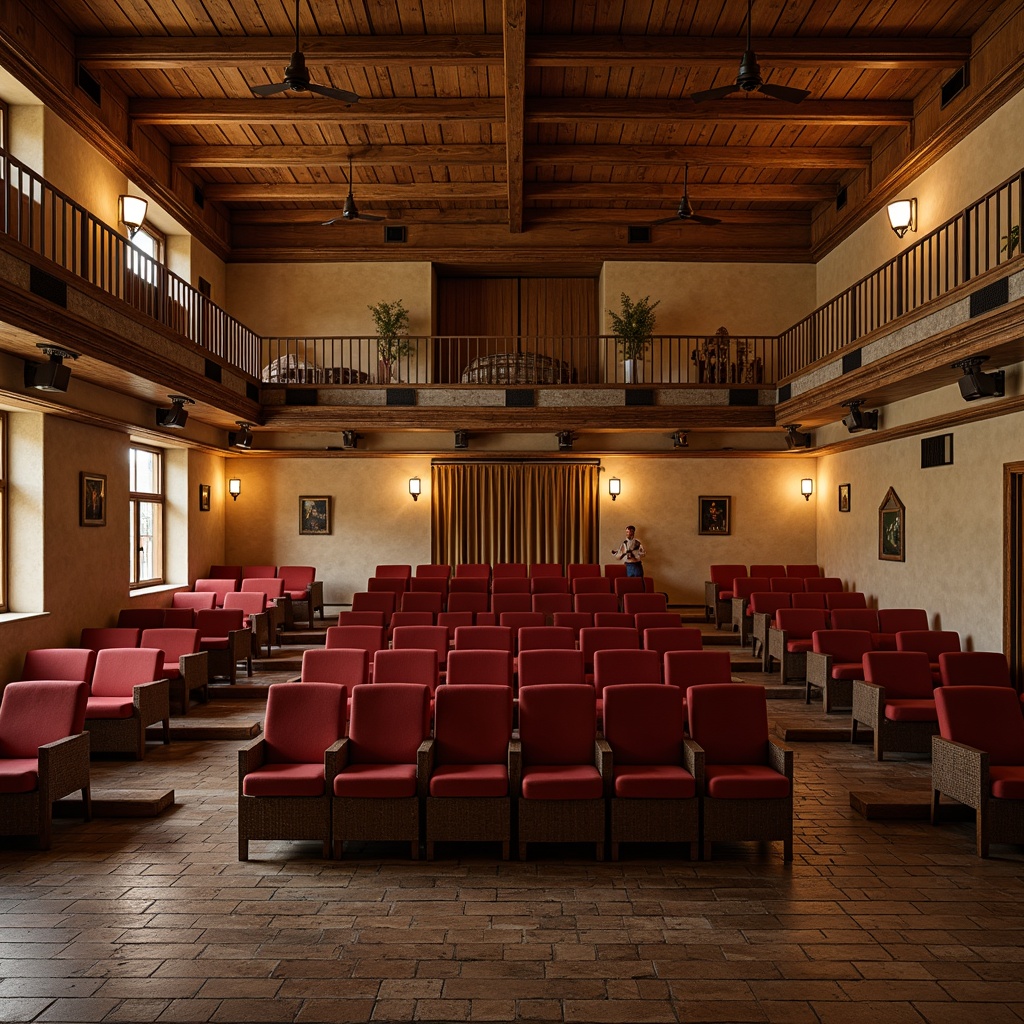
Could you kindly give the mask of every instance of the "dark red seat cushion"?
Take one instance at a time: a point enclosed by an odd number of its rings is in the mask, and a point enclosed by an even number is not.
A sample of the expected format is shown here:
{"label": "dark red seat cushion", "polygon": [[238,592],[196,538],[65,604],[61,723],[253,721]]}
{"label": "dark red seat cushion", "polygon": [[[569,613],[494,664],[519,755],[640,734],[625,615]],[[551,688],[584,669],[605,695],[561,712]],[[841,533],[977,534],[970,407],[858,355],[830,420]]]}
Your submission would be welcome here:
{"label": "dark red seat cushion", "polygon": [[603,793],[603,784],[600,774],[593,765],[569,764],[571,765],[540,765],[532,766],[524,771],[522,781],[522,794],[525,799],[550,800],[589,799],[600,799]]}
{"label": "dark red seat cushion", "polygon": [[131,718],[134,712],[134,702],[132,697],[89,697],[86,710],[86,719],[116,719]]}
{"label": "dark red seat cushion", "polygon": [[38,788],[38,762],[36,758],[5,758],[0,761],[0,793],[9,794],[31,792]]}
{"label": "dark red seat cushion", "polygon": [[673,765],[624,765],[614,769],[614,792],[616,797],[631,798],[664,799],[688,799],[695,795],[695,781],[690,773],[681,767]]}
{"label": "dark red seat cushion", "polygon": [[790,795],[790,780],[766,765],[746,764],[717,764],[705,766],[705,784],[707,796],[719,799],[751,799],[784,798]]}
{"label": "dark red seat cushion", "polygon": [[431,776],[429,790],[432,797],[504,797],[508,795],[508,772],[505,764],[445,764],[437,767]]}
{"label": "dark red seat cushion", "polygon": [[832,663],[831,675],[834,680],[846,680],[863,679],[864,675],[863,667],[861,661],[849,662]]}
{"label": "dark red seat cushion", "polygon": [[321,797],[325,791],[324,766],[322,762],[307,764],[268,764],[247,774],[243,780],[243,794],[247,796],[260,797]]}
{"label": "dark red seat cushion", "polygon": [[414,797],[416,793],[416,764],[351,764],[335,777],[333,787],[334,795],[341,797],[374,798],[401,798]]}
{"label": "dark red seat cushion", "polygon": [[1009,766],[990,766],[991,795],[996,798],[1005,799],[1024,799],[1024,766],[1017,765]]}
{"label": "dark red seat cushion", "polygon": [[786,644],[787,653],[805,653],[812,650],[812,640],[789,640]]}
{"label": "dark red seat cushion", "polygon": [[885,717],[891,721],[906,722],[937,722],[937,714],[934,700],[914,699],[885,700]]}

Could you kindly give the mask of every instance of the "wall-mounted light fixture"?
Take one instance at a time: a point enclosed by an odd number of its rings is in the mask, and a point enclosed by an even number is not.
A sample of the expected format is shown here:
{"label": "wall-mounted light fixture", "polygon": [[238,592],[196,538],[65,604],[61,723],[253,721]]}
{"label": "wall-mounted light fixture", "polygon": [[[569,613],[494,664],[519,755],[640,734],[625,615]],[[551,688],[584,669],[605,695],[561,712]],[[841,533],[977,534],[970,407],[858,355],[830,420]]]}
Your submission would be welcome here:
{"label": "wall-mounted light fixture", "polygon": [[812,438],[810,434],[799,431],[799,424],[788,425],[783,428],[786,432],[785,440],[788,449],[801,448],[807,448],[811,446]]}
{"label": "wall-mounted light fixture", "polygon": [[421,482],[419,477],[411,477],[408,482],[408,486],[409,492],[415,502],[421,494]]}
{"label": "wall-mounted light fixture", "polygon": [[185,406],[195,404],[194,400],[182,395],[167,395],[172,404],[170,409],[156,409],[156,425],[160,427],[178,429],[184,428],[188,418],[188,413]]}
{"label": "wall-mounted light fixture", "polygon": [[887,207],[888,218],[892,229],[899,238],[903,238],[908,231],[917,231],[917,198],[910,198],[889,203]]}
{"label": "wall-mounted light fixture", "polygon": [[148,201],[140,197],[122,194],[119,198],[118,211],[119,221],[124,224],[128,232],[129,239],[133,238],[140,229],[145,221],[148,205]]}
{"label": "wall-mounted light fixture", "polygon": [[866,430],[878,430],[878,410],[862,411],[860,407],[865,399],[853,399],[841,404],[849,409],[848,415],[844,417],[842,422],[850,433]]}
{"label": "wall-mounted light fixture", "polygon": [[617,497],[621,492],[621,480],[616,477],[610,477],[608,483],[608,488],[612,501],[615,501]]}
{"label": "wall-mounted light fixture", "polygon": [[238,478],[230,478],[228,484],[228,492],[232,497],[236,501],[241,492],[241,480]]}
{"label": "wall-mounted light fixture", "polygon": [[556,434],[559,451],[573,451],[574,433],[570,430],[560,431]]}
{"label": "wall-mounted light fixture", "polygon": [[246,450],[252,449],[253,435],[251,429],[252,424],[244,421],[237,421],[238,425],[240,429],[236,432],[229,432],[228,437],[228,446]]}
{"label": "wall-mounted light fixture", "polygon": [[684,449],[688,448],[688,440],[687,431],[679,431],[673,432],[672,437],[673,445],[674,449]]}
{"label": "wall-mounted light fixture", "polygon": [[988,373],[981,371],[980,367],[989,357],[985,355],[977,355],[955,362],[951,368],[962,369],[963,373],[958,382],[962,397],[966,401],[973,401],[981,398],[1005,396],[1005,370],[1000,370]]}
{"label": "wall-mounted light fixture", "polygon": [[58,392],[66,392],[70,381],[71,373],[70,367],[63,365],[62,359],[79,359],[78,354],[65,349],[38,342],[37,346],[50,360],[45,363],[24,362],[24,387],[43,391]]}
{"label": "wall-mounted light fixture", "polygon": [[345,449],[356,449],[360,435],[355,430],[343,430],[341,434],[342,440],[342,447]]}
{"label": "wall-mounted light fixture", "polygon": [[802,478],[800,486],[800,492],[808,502],[813,492],[814,487],[812,478]]}

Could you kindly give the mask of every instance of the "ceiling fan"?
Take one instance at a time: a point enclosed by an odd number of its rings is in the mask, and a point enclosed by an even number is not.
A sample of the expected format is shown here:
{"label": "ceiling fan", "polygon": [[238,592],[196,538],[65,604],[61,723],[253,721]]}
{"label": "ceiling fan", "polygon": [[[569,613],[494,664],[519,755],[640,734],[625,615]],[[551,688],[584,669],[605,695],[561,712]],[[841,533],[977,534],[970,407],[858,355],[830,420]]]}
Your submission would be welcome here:
{"label": "ceiling fan", "polygon": [[352,159],[350,154],[348,173],[348,194],[345,200],[341,215],[324,222],[322,226],[330,226],[342,220],[350,221],[354,220],[375,221],[382,221],[387,218],[380,216],[360,213],[356,205],[353,194]]}
{"label": "ceiling fan", "polygon": [[690,98],[697,102],[712,100],[718,100],[737,92],[751,92],[758,91],[767,96],[792,103],[799,103],[809,95],[809,91],[764,83],[751,42],[751,16],[752,0],[748,0],[746,48],[741,60],[736,81],[731,85],[693,93]]}
{"label": "ceiling fan", "polygon": [[299,9],[299,0],[295,2],[295,50],[288,65],[284,71],[284,81],[274,84],[249,86],[251,91],[255,96],[271,96],[285,91],[308,92],[348,103],[358,102],[359,98],[357,94],[349,91],[315,84],[311,82],[304,55],[300,48]]}
{"label": "ceiling fan", "polygon": [[722,222],[718,219],[699,215],[694,212],[688,198],[688,164],[684,164],[684,191],[676,212],[671,216],[654,221],[651,227],[680,221],[706,225],[716,225]]}

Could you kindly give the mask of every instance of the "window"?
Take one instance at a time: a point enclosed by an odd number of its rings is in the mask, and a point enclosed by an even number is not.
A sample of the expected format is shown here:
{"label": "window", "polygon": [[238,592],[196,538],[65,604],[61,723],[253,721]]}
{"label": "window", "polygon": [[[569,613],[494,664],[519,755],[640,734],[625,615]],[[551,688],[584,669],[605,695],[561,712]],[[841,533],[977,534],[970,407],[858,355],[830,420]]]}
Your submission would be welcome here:
{"label": "window", "polygon": [[158,449],[131,447],[130,455],[130,586],[136,587],[163,583],[163,514],[164,506],[162,453]]}
{"label": "window", "polygon": [[7,551],[8,519],[7,478],[7,431],[8,423],[6,413],[0,412],[0,611],[8,611],[8,595],[7,591],[8,569]]}
{"label": "window", "polygon": [[165,245],[166,240],[164,235],[147,223],[144,223],[135,234],[129,247],[130,271],[149,284],[157,284],[157,267],[164,262]]}

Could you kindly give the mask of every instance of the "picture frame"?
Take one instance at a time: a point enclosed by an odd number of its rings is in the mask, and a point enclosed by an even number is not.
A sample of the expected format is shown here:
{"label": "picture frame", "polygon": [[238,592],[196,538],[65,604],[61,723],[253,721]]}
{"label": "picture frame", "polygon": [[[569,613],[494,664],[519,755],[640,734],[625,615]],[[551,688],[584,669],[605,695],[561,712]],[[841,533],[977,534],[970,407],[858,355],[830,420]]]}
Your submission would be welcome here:
{"label": "picture frame", "polygon": [[82,471],[80,475],[80,526],[97,527],[106,526],[107,482],[107,475]]}
{"label": "picture frame", "polygon": [[896,561],[905,562],[905,507],[893,487],[890,487],[878,509],[878,559],[883,560]]}
{"label": "picture frame", "polygon": [[211,485],[199,483],[199,510],[203,512],[210,512],[211,502]]}
{"label": "picture frame", "polygon": [[328,496],[299,496],[299,535],[329,535],[332,531],[332,498]]}
{"label": "picture frame", "polygon": [[731,533],[731,496],[698,496],[698,534],[704,536],[725,536]]}
{"label": "picture frame", "polygon": [[849,513],[851,501],[851,487],[850,483],[843,483],[838,486],[838,511],[841,513]]}

